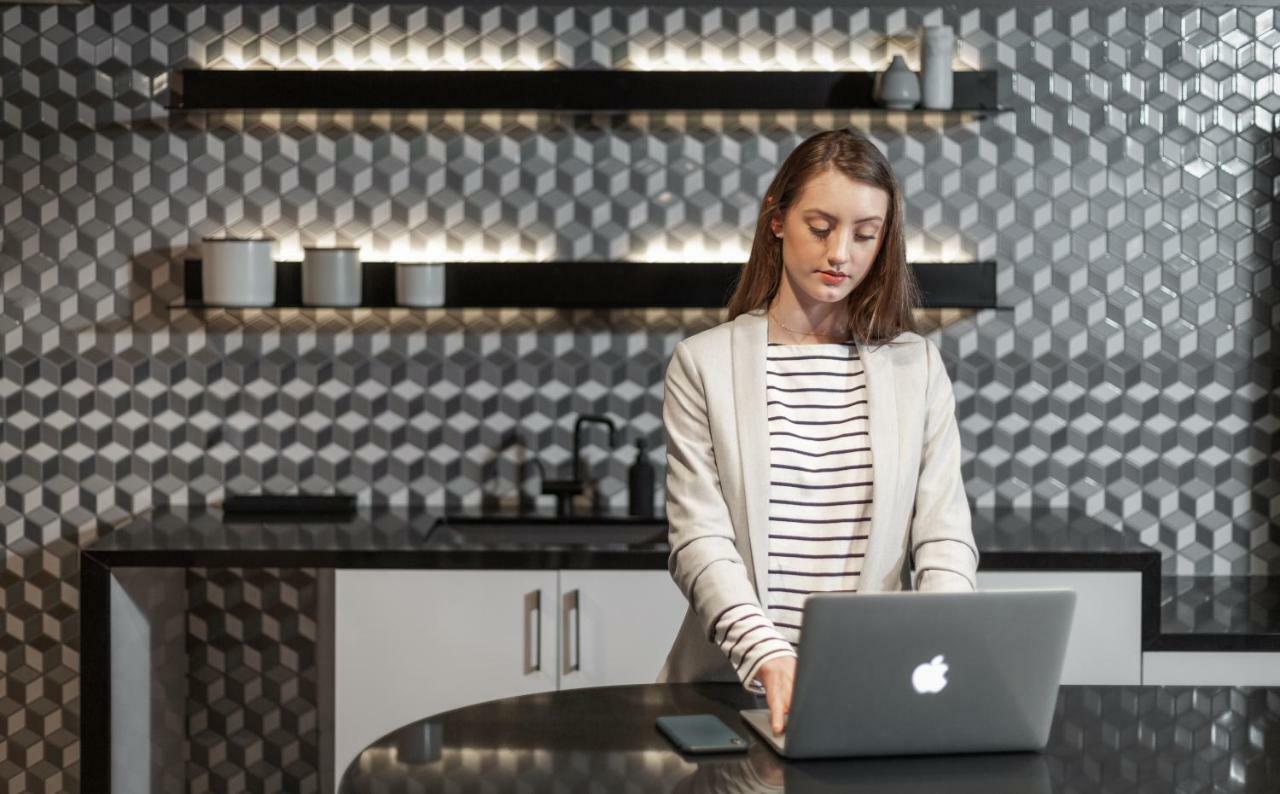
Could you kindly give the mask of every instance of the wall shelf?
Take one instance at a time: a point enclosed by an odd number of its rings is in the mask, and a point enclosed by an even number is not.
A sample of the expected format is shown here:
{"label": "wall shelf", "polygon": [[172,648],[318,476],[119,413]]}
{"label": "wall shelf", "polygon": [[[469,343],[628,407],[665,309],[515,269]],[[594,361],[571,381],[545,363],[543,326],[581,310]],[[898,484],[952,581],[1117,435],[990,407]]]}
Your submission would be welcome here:
{"label": "wall shelf", "polygon": [[[647,308],[719,308],[725,306],[742,265],[737,262],[565,262],[449,262],[435,264],[441,284],[439,308],[574,308],[597,309]],[[924,308],[996,308],[996,262],[990,261],[951,263],[922,262],[911,265],[924,293]],[[362,262],[362,302],[360,307],[324,307],[303,305],[301,298],[301,262],[276,262],[276,303],[269,308],[396,308],[395,262]],[[172,309],[201,310],[247,308],[204,304],[200,259],[184,260],[185,299],[170,305]]]}
{"label": "wall shelf", "polygon": [[194,70],[193,68],[174,72],[172,110],[226,110],[227,109],[443,109],[588,111],[693,110],[880,110],[885,112],[992,114],[1009,110],[1002,106],[997,71],[955,71],[954,107],[948,111],[886,111],[872,101],[875,71],[781,71],[514,70]]}

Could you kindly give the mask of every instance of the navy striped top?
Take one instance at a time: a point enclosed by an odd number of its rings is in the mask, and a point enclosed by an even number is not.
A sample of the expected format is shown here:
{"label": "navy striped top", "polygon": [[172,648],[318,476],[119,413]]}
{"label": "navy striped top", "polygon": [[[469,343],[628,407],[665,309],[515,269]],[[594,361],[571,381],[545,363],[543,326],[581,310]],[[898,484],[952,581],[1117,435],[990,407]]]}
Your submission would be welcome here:
{"label": "navy striped top", "polygon": [[767,344],[766,401],[770,442],[769,533],[767,601],[764,612],[754,604],[742,604],[721,615],[715,636],[744,684],[758,691],[753,679],[761,663],[770,658],[794,653],[800,638],[803,602],[811,592],[856,592],[867,546],[872,506],[872,476],[866,379],[854,342],[795,345]]}

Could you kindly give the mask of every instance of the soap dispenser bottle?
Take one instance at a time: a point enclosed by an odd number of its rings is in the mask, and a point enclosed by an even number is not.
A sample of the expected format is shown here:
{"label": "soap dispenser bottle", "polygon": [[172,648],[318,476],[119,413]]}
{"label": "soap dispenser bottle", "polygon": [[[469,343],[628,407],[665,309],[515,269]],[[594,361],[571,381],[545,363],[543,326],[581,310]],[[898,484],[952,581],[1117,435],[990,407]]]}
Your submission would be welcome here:
{"label": "soap dispenser bottle", "polygon": [[629,514],[634,516],[653,517],[655,513],[655,470],[648,458],[646,449],[647,443],[644,438],[637,438],[635,442],[636,450],[636,457],[628,472]]}

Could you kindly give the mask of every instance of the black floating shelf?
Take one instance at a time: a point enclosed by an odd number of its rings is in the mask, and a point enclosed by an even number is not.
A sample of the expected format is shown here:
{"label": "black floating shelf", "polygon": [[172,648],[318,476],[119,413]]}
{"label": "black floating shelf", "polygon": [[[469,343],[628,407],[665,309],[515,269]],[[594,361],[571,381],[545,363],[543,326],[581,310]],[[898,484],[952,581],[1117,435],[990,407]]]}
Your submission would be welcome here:
{"label": "black floating shelf", "polygon": [[[444,270],[441,308],[573,308],[596,309],[656,308],[724,308],[742,266],[738,263],[715,263],[578,261],[574,262],[450,262],[437,265]],[[911,265],[923,291],[924,308],[996,308],[996,266],[992,261],[952,263],[915,263]],[[396,308],[395,262],[362,262],[362,308]],[[276,262],[276,303],[271,308],[325,308],[302,304],[301,262]],[[245,308],[204,304],[200,259],[184,261],[185,300],[170,307],[195,310]]]}
{"label": "black floating shelf", "polygon": [[[186,70],[175,73],[173,82],[174,110],[260,109],[415,109],[601,111],[676,110],[881,110],[872,99],[876,71],[828,71],[787,72],[775,71],[503,70],[402,71],[386,70]],[[953,112],[1003,112],[997,71],[955,71]]]}

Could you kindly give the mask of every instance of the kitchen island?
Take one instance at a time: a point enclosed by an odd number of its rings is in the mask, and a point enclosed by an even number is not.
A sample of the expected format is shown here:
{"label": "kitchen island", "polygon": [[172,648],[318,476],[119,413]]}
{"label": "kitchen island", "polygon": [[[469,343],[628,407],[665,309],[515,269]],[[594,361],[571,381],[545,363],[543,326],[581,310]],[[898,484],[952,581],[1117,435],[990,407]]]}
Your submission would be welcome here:
{"label": "kitchen island", "polygon": [[[321,742],[321,768],[340,773],[352,754],[381,734],[414,718],[494,697],[583,686],[652,682],[680,617],[681,597],[668,580],[664,520],[612,515],[562,518],[541,514],[519,516],[400,508],[364,508],[350,518],[230,517],[213,508],[168,508],[147,513],[111,530],[81,552],[84,776],[90,791],[150,791],[178,785],[165,761],[181,751],[186,681],[184,568],[313,568],[337,582],[329,591],[334,614],[318,615],[322,697],[329,698],[322,732],[337,723],[339,732],[371,715],[379,719],[335,744],[332,736]],[[1070,511],[1004,509],[974,511],[974,530],[981,554],[980,586],[1069,585],[1082,592],[1080,615],[1091,609],[1107,619],[1072,625],[1081,647],[1063,675],[1123,675],[1123,682],[1140,684],[1142,642],[1159,635],[1159,554],[1109,527]],[[393,676],[397,653],[387,650],[426,634],[410,626],[433,605],[418,596],[444,577],[476,584],[477,597],[506,588],[513,599],[507,606],[476,605],[485,620],[511,614],[512,629],[493,633],[513,642],[511,668],[520,685],[505,689],[481,675],[482,689],[414,694]],[[637,671],[591,677],[590,662],[611,654],[608,641],[592,646],[589,628],[655,614],[665,629],[640,636],[647,654]],[[631,574],[647,584],[618,594],[622,618],[592,618],[593,595],[580,577],[591,576],[596,589],[623,585]],[[436,653],[412,658],[419,668],[450,644],[447,637],[430,637]],[[362,704],[367,714],[344,711],[343,702]],[[656,610],[653,589],[659,587],[666,606]],[[477,667],[471,658],[458,658],[457,669]],[[495,657],[494,649],[481,649],[475,658]],[[540,577],[533,587],[519,575]],[[362,642],[343,640],[362,631]],[[634,648],[621,655],[634,661]]]}

